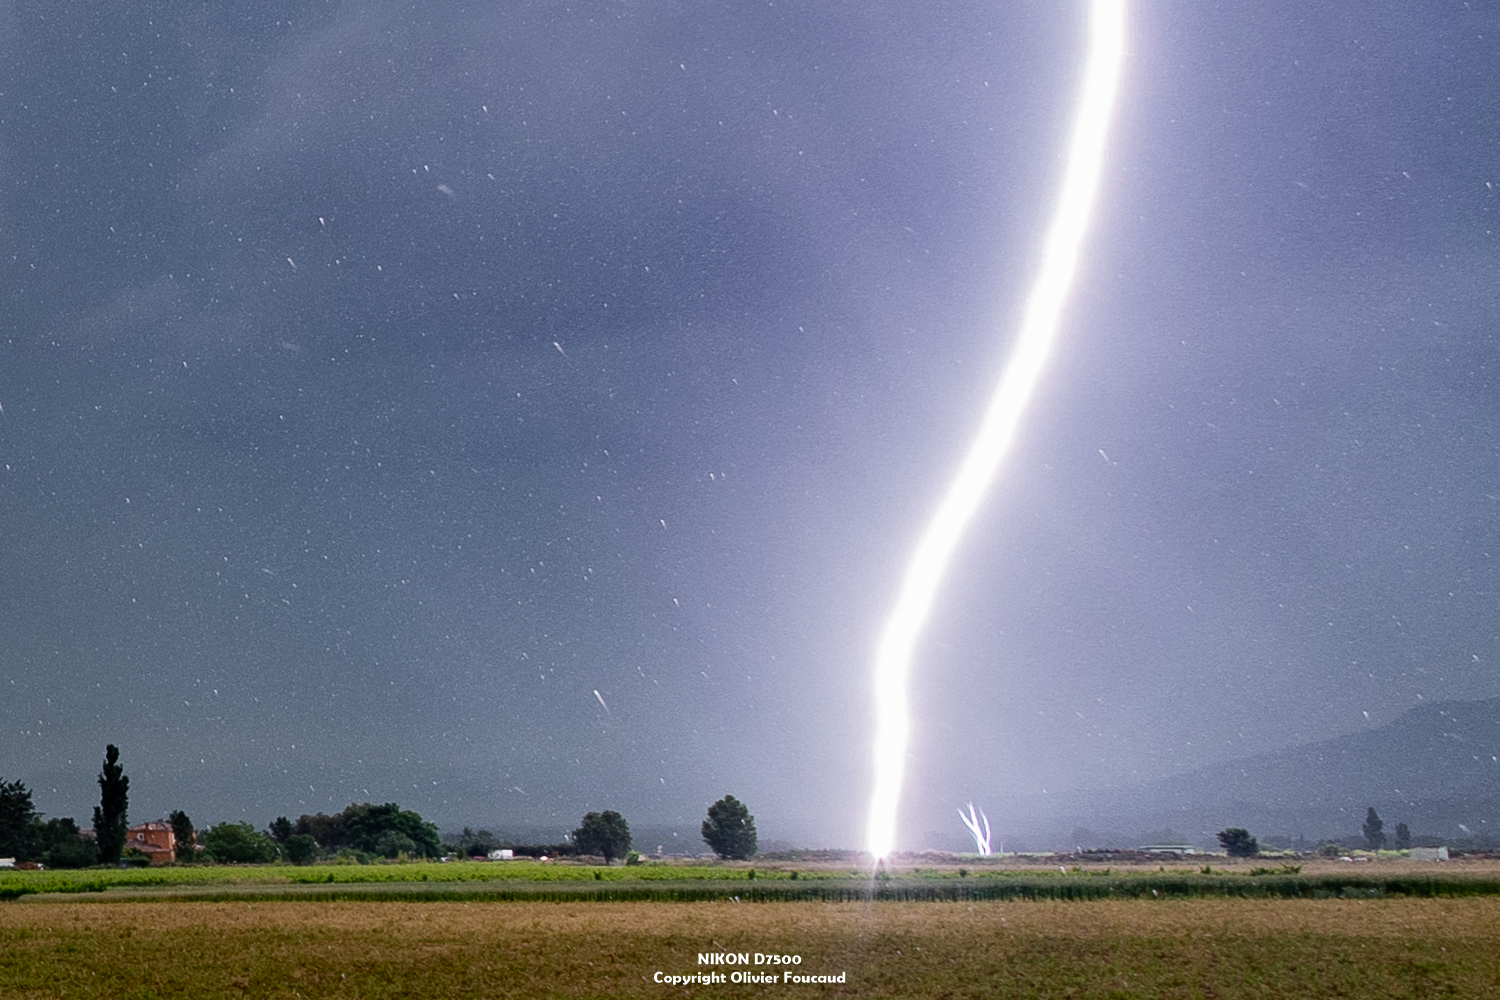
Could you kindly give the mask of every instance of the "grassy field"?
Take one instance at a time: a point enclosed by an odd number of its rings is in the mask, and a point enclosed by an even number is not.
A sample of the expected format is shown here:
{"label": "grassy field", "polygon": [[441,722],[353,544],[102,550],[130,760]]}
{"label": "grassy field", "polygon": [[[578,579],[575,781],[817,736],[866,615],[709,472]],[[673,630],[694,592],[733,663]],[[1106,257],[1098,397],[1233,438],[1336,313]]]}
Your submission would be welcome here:
{"label": "grassy field", "polygon": [[899,867],[877,880],[856,867],[723,864],[604,867],[574,864],[460,862],[379,865],[253,866],[192,866],[118,870],[0,871],[0,900],[43,900],[60,895],[86,894],[106,900],[277,901],[632,901],[636,902],[761,901],[857,901],[966,902],[1025,899],[1093,900],[1131,898],[1359,898],[1500,895],[1500,866],[1411,864],[1274,866],[1131,866],[1060,867],[1015,864],[966,867],[953,864]]}
{"label": "grassy field", "polygon": [[[1362,997],[1493,996],[1500,979],[1500,898],[1328,900],[1164,899],[1087,902],[869,903],[296,903],[144,902],[109,906],[77,897],[57,903],[0,905],[0,995],[6,998],[329,997],[643,997],[783,995],[885,997],[1216,997]],[[704,951],[797,954],[796,974],[845,975],[843,984],[665,985],[656,976],[698,973],[697,954]]]}
{"label": "grassy field", "polygon": [[[333,866],[198,867],[64,872],[0,871],[0,942],[0,998],[340,997],[740,996],[758,991],[869,997],[1402,997],[1494,995],[1500,981],[1500,867],[1491,862],[1268,865],[1075,866],[911,860],[880,881],[850,864],[685,864],[610,868],[525,862]],[[697,954],[711,951],[801,955],[797,966],[750,965],[751,974],[841,975],[838,983],[732,982],[673,985],[656,977],[741,972],[738,966],[698,967]]]}
{"label": "grassy field", "polygon": [[[13,898],[31,892],[96,892],[126,889],[161,888],[419,883],[462,884],[472,883],[639,882],[745,879],[750,871],[708,866],[656,866],[610,867],[518,861],[503,863],[478,862],[292,866],[286,865],[226,866],[192,865],[143,868],[0,872],[0,899]],[[789,878],[789,873],[757,873],[765,878]]]}

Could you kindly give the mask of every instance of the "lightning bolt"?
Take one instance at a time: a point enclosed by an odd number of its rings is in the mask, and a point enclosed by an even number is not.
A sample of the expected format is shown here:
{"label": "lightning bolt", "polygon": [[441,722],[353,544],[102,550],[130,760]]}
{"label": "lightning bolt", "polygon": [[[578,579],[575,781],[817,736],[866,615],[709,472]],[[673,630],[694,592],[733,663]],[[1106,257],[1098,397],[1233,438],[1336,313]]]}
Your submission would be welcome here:
{"label": "lightning bolt", "polygon": [[897,811],[903,781],[910,730],[907,690],[914,648],[934,604],[937,591],[959,541],[981,503],[1011,443],[1047,359],[1073,278],[1099,185],[1106,139],[1119,85],[1125,47],[1125,0],[1092,0],[1089,53],[1060,196],[1044,246],[1043,264],[1030,293],[1013,354],[989,403],[975,439],[914,550],[892,611],[877,642],[874,673],[875,709],[874,784],[867,820],[867,850],[879,861],[894,851]]}
{"label": "lightning bolt", "polygon": [[[991,837],[990,826],[982,808],[976,817],[974,805],[971,801],[968,805],[968,812],[966,816],[963,810],[958,810],[961,820],[970,831],[976,842],[976,852],[982,856],[989,856],[991,852]],[[981,820],[983,825],[983,833],[981,833]]]}

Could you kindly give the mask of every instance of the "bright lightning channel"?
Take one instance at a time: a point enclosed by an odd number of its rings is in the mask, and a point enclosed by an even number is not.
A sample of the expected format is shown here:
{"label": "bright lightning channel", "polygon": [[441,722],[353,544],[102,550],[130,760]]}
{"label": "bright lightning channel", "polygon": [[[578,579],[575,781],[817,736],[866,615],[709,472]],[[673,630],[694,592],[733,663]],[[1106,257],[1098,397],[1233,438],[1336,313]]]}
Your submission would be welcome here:
{"label": "bright lightning channel", "polygon": [[896,816],[903,780],[910,730],[907,690],[914,647],[931,611],[937,591],[959,541],[976,512],[1010,446],[1049,353],[1072,281],[1102,172],[1105,144],[1125,54],[1125,0],[1092,0],[1089,54],[1061,192],[1044,248],[1043,264],[1029,297],[1014,351],[988,406],[974,442],[916,546],[876,650],[874,677],[875,700],[874,785],[867,821],[867,849],[877,860],[889,857],[895,846]]}

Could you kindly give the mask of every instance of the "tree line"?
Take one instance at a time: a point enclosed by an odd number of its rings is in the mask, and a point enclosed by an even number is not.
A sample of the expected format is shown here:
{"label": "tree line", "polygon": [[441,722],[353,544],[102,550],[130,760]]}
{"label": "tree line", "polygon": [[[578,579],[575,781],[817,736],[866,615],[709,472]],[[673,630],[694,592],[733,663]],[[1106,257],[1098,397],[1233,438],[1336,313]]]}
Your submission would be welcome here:
{"label": "tree line", "polygon": [[[1397,823],[1393,840],[1389,840],[1384,830],[1385,826],[1374,807],[1369,807],[1361,831],[1366,849],[1372,852],[1384,849],[1389,841],[1395,851],[1408,850],[1413,846],[1411,833],[1406,823]],[[1244,828],[1232,827],[1219,832],[1216,836],[1226,853],[1233,857],[1253,857],[1261,852],[1257,839]],[[1343,845],[1330,841],[1320,846],[1320,853],[1329,853],[1329,849],[1341,850]]]}
{"label": "tree line", "polygon": [[44,820],[34,807],[30,790],[20,781],[0,781],[0,855],[22,862],[37,861],[55,868],[82,868],[101,863],[117,863],[122,853],[127,837],[128,778],[124,775],[117,747],[111,743],[108,747],[98,780],[101,791],[100,805],[94,807],[92,836],[87,836],[71,816]]}
{"label": "tree line", "polygon": [[[392,802],[379,805],[354,802],[337,814],[303,814],[295,820],[279,815],[263,832],[247,822],[224,822],[198,831],[185,811],[175,810],[169,815],[178,863],[260,864],[280,860],[300,865],[330,858],[359,862],[384,859],[445,857],[450,846],[463,854],[486,853],[495,846],[491,835],[476,836],[466,828],[456,844],[444,845],[434,824]],[[110,743],[99,774],[100,804],[94,807],[92,837],[70,817],[44,819],[34,808],[31,791],[20,781],[0,782],[0,856],[56,868],[79,868],[147,860],[128,844],[129,781],[119,760],[119,749]],[[565,844],[519,848],[517,854],[577,855],[600,855],[607,864],[630,857],[631,837],[628,822],[617,811],[588,812]],[[705,843],[722,859],[748,859],[758,851],[754,818],[744,804],[729,794],[711,806],[700,830]]]}

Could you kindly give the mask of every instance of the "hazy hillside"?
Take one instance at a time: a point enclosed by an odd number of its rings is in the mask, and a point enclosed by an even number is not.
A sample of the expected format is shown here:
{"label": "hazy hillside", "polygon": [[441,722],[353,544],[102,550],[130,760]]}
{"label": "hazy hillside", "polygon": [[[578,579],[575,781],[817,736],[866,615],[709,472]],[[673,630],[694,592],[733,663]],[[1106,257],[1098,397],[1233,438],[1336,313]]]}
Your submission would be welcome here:
{"label": "hazy hillside", "polygon": [[1368,807],[1376,807],[1390,835],[1399,821],[1407,823],[1414,835],[1428,834],[1456,839],[1465,836],[1461,823],[1481,838],[1489,834],[1500,840],[1500,699],[1470,702],[1445,702],[1417,707],[1380,728],[1216,765],[1135,787],[1082,791],[1016,802],[1006,826],[1024,841],[1041,840],[1054,847],[1078,839],[1080,827],[1103,843],[1127,844],[1146,832],[1171,830],[1194,840],[1212,842],[1214,832],[1228,825],[1245,826],[1258,835],[1316,838],[1357,835]]}

